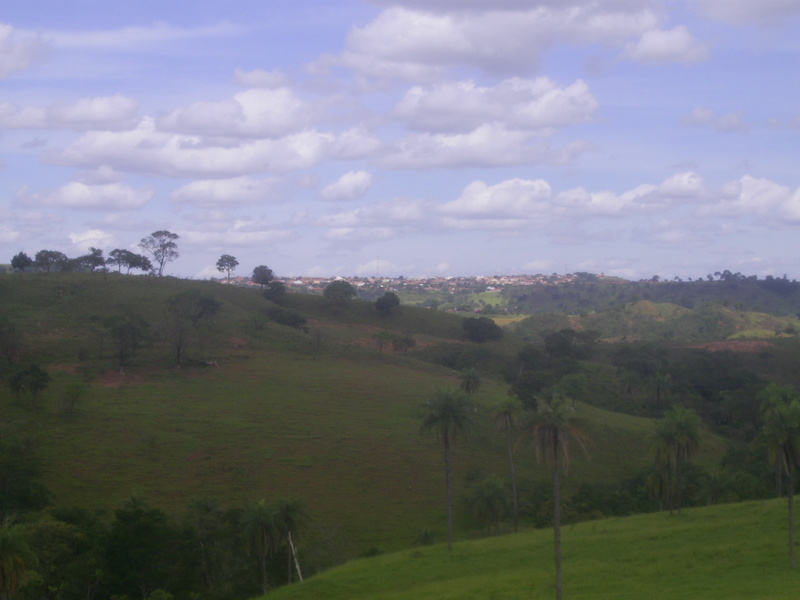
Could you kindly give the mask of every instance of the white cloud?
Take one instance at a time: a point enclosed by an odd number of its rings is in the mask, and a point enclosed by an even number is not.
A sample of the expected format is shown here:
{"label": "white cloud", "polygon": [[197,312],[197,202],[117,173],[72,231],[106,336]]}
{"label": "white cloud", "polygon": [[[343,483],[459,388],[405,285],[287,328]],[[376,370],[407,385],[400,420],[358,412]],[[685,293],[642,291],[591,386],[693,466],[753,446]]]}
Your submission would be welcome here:
{"label": "white cloud", "polygon": [[723,189],[719,200],[713,204],[700,207],[697,212],[698,216],[705,217],[736,217],[759,216],[768,214],[777,206],[786,204],[791,206],[791,192],[789,188],[766,179],[756,178],[746,175],[739,180],[726,185]]}
{"label": "white cloud", "polygon": [[578,154],[586,150],[587,146],[579,141],[561,150],[555,150],[544,140],[537,140],[533,134],[519,131],[510,131],[501,125],[485,124],[468,133],[458,134],[421,134],[409,136],[395,143],[377,163],[388,168],[429,169],[440,167],[491,167],[530,164],[568,164]]}
{"label": "white cloud", "polygon": [[237,69],[234,76],[234,82],[242,86],[249,88],[279,88],[288,87],[290,80],[280,69],[275,69],[268,71],[262,69],[258,69],[251,71],[245,71]]}
{"label": "white cloud", "polygon": [[276,179],[262,180],[244,176],[234,178],[194,181],[181,187],[170,194],[170,200],[181,203],[200,205],[229,205],[253,203],[261,201],[276,202],[275,187],[277,183]]}
{"label": "white cloud", "polygon": [[482,181],[476,181],[468,185],[459,198],[438,207],[437,212],[445,215],[459,218],[496,220],[506,218],[521,219],[530,219],[545,214],[549,209],[552,189],[549,184],[542,180],[513,179],[491,186]]}
{"label": "white cloud", "polygon": [[694,109],[690,115],[685,116],[682,120],[683,124],[689,126],[709,127],[722,132],[742,132],[747,131],[751,128],[745,121],[744,112],[733,112],[720,116],[710,109],[699,107]]}
{"label": "white cloud", "polygon": [[152,189],[142,189],[136,190],[121,183],[88,184],[80,181],[72,181],[52,192],[44,194],[28,194],[26,189],[20,194],[20,198],[25,205],[36,206],[99,210],[131,210],[143,207],[152,197],[154,193]]}
{"label": "white cloud", "polygon": [[14,28],[10,25],[0,22],[0,79],[4,79],[14,72],[24,70],[43,60],[49,48],[47,44],[39,37],[27,36],[19,36],[14,33]]}
{"label": "white cloud", "polygon": [[397,77],[420,80],[429,80],[441,74],[443,69],[458,66],[476,67],[491,73],[529,73],[536,70],[541,52],[553,45],[567,43],[579,44],[594,43],[617,44],[656,28],[661,19],[642,3],[615,3],[611,5],[592,2],[566,6],[562,3],[552,3],[556,6],[502,5],[507,10],[458,10],[459,5],[451,4],[452,11],[438,13],[397,6],[388,7],[373,21],[365,26],[353,28],[348,38],[346,51],[339,57],[329,58],[329,63],[346,65],[364,75],[376,77]]}
{"label": "white cloud", "polygon": [[375,259],[360,265],[355,268],[355,274],[358,276],[395,276],[414,268],[409,265],[401,266],[385,260]]}
{"label": "white cloud", "polygon": [[0,226],[0,243],[9,244],[18,240],[21,236],[20,232],[16,231],[5,226]]}
{"label": "white cloud", "polygon": [[372,186],[373,181],[373,177],[371,173],[364,171],[351,171],[341,176],[337,181],[325,187],[321,192],[321,197],[326,200],[331,201],[353,200],[366,194]]}
{"label": "white cloud", "polygon": [[68,237],[74,246],[82,252],[88,252],[90,247],[101,248],[99,249],[109,248],[113,248],[117,246],[116,238],[113,234],[97,229],[91,229],[77,233],[70,233]]}
{"label": "white cloud", "polygon": [[800,16],[800,4],[795,0],[693,0],[693,4],[710,17],[731,23],[745,25],[757,24],[762,25],[777,25],[785,23],[788,18]]}
{"label": "white cloud", "polygon": [[512,78],[508,79],[493,87],[480,87],[471,80],[438,83],[430,86],[416,86],[409,90],[395,108],[394,112],[397,117],[408,122],[413,129],[428,131],[469,131],[485,123],[504,123],[507,127],[528,130],[539,130],[562,126],[588,120],[597,112],[599,105],[582,80],[565,87],[560,86],[546,77],[540,77],[535,79]]}
{"label": "white cloud", "polygon": [[795,222],[800,221],[800,188],[798,188],[792,196],[785,203],[782,208],[783,212],[788,219]]}
{"label": "white cloud", "polygon": [[372,227],[381,226],[389,224],[393,226],[404,225],[414,225],[425,221],[430,213],[430,203],[416,199],[398,199],[392,201],[379,203],[357,208],[350,211],[323,216],[319,221],[321,225],[340,229],[347,228]]}
{"label": "white cloud", "polygon": [[138,102],[122,95],[118,94],[113,96],[85,98],[74,104],[43,107],[34,106],[20,107],[11,103],[0,103],[0,127],[11,129],[64,129],[87,130],[97,129],[112,130],[128,129],[135,124],[135,117],[139,107]]}
{"label": "white cloud", "polygon": [[637,42],[627,46],[625,56],[637,62],[653,65],[673,63],[693,63],[708,59],[708,48],[703,44],[696,42],[691,34],[685,26],[678,26],[670,30],[652,30],[645,32]]}
{"label": "white cloud", "polygon": [[47,155],[45,159],[52,163],[83,168],[95,168],[103,165],[119,170],[174,177],[216,178],[266,172],[284,172],[311,167],[324,158],[328,152],[333,152],[341,139],[331,134],[308,130],[275,139],[246,140],[233,143],[225,143],[196,136],[171,134],[157,131],[152,119],[144,118],[135,130],[120,132],[88,132],[61,151]]}
{"label": "white cloud", "polygon": [[276,89],[252,89],[237,94],[231,99],[220,102],[199,102],[185,108],[181,108],[158,120],[157,125],[160,130],[191,135],[212,135],[241,137],[278,137],[309,126],[312,121],[314,109],[298,98],[287,87]]}

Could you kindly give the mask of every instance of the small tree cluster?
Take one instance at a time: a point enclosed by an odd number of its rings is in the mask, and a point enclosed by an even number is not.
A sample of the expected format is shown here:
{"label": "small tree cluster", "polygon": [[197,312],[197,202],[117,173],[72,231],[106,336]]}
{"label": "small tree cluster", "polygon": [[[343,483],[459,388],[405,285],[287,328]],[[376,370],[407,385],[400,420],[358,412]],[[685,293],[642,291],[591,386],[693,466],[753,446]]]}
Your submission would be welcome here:
{"label": "small tree cluster", "polygon": [[109,267],[115,268],[120,274],[125,268],[128,275],[132,269],[144,272],[153,272],[161,277],[166,264],[179,257],[176,240],[180,238],[177,234],[161,229],[142,239],[139,243],[139,247],[154,258],[155,264],[147,256],[134,253],[126,249],[115,249],[110,252],[108,258],[104,258],[102,249],[91,247],[88,253],[75,258],[68,258],[63,252],[45,249],[37,251],[33,259],[22,251],[11,258],[11,267],[18,272],[24,272],[34,269],[48,273],[52,271],[82,271],[86,272],[105,271]]}

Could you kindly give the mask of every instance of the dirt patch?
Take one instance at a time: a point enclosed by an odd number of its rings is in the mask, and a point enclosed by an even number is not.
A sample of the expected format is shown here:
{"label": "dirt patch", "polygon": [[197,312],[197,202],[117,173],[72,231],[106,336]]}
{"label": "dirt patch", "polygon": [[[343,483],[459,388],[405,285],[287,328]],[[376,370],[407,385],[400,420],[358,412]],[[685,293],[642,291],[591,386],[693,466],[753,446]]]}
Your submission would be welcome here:
{"label": "dirt patch", "polygon": [[720,352],[724,351],[753,353],[765,351],[774,347],[773,343],[761,340],[748,341],[744,340],[732,340],[728,341],[712,342],[687,346],[689,348],[705,349],[711,352]]}

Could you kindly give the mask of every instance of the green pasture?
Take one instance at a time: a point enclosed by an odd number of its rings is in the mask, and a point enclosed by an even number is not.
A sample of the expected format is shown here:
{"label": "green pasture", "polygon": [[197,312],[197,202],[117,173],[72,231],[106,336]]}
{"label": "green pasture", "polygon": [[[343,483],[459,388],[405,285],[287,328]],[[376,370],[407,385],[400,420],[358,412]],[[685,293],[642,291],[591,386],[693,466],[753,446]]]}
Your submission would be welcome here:
{"label": "green pasture", "polygon": [[[563,529],[565,598],[579,600],[751,600],[755,599],[790,600],[797,597],[800,573],[788,569],[786,500],[761,501],[685,510],[679,517],[662,513],[578,523]],[[446,545],[426,546],[392,554],[353,561],[310,578],[303,583],[281,588],[268,596],[275,600],[307,599],[324,600],[415,600],[421,598],[441,600],[542,600],[554,598],[554,573],[551,530],[526,530],[517,534],[459,543],[448,553]]]}
{"label": "green pasture", "polygon": [[[102,274],[50,274],[0,275],[2,310],[25,334],[22,360],[42,362],[54,378],[37,409],[18,405],[4,385],[0,390],[4,421],[34,440],[43,464],[43,483],[53,492],[55,505],[114,508],[132,496],[141,496],[156,506],[177,514],[195,497],[207,496],[228,507],[239,507],[262,498],[268,501],[289,495],[304,499],[318,535],[336,538],[343,558],[358,555],[370,549],[389,550],[407,547],[424,531],[445,532],[443,453],[436,439],[419,435],[420,408],[437,386],[458,385],[458,372],[419,359],[438,345],[512,357],[523,342],[512,334],[496,344],[470,345],[462,339],[461,317],[408,306],[384,318],[366,301],[333,306],[318,295],[290,295],[284,304],[309,319],[305,331],[277,324],[264,316],[269,303],[255,290],[204,281]],[[651,421],[577,404],[577,413],[593,440],[586,458],[577,450],[565,487],[568,492],[584,482],[606,484],[633,476],[650,461]],[[507,395],[507,383],[487,377],[476,399],[475,428],[458,442],[454,454],[457,534],[463,539],[481,528],[466,508],[467,476],[509,476],[505,440],[488,418],[492,403]],[[196,288],[220,301],[221,312],[199,337],[191,352],[217,364],[175,367],[168,347],[159,336],[170,295]],[[151,323],[153,339],[120,375],[103,319],[133,309]],[[417,348],[408,354],[378,353],[373,334],[384,330],[415,336]],[[519,481],[528,485],[548,479],[527,443],[519,443],[516,454]],[[63,416],[58,405],[67,385],[83,382],[88,386],[73,415]],[[697,461],[713,468],[725,451],[723,442],[707,435]]]}

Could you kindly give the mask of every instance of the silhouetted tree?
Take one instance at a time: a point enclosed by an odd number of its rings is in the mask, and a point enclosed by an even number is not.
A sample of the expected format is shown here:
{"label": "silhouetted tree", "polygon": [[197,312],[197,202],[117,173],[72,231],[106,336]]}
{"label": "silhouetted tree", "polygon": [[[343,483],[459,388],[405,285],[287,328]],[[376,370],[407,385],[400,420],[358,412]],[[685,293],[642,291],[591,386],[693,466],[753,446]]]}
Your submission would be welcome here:
{"label": "silhouetted tree", "polygon": [[62,252],[51,250],[41,250],[36,253],[34,262],[35,266],[49,273],[53,268],[63,268],[66,264],[68,260],[67,256]]}
{"label": "silhouetted tree", "polygon": [[159,277],[163,275],[163,270],[167,262],[171,262],[179,257],[176,240],[179,239],[179,235],[166,230],[159,230],[144,238],[143,237],[138,246],[153,256],[157,269],[156,273]]}
{"label": "silhouetted tree", "polygon": [[375,301],[375,307],[379,314],[383,316],[387,316],[400,306],[400,298],[393,292],[386,292]]}
{"label": "silhouetted tree", "polygon": [[124,266],[126,269],[126,274],[129,274],[131,269],[140,270],[144,272],[153,271],[153,266],[149,258],[135,253],[125,249],[115,249],[110,252],[108,257],[105,262],[110,265],[117,266],[119,274]]}
{"label": "silhouetted tree", "polygon": [[343,304],[357,295],[356,290],[351,283],[343,279],[339,279],[328,284],[323,291],[323,296],[328,300],[337,304]]}
{"label": "silhouetted tree", "polygon": [[11,265],[14,270],[21,272],[23,272],[33,266],[34,262],[28,255],[23,252],[19,252],[18,254],[11,258]]}
{"label": "silhouetted tree", "polygon": [[230,255],[224,254],[218,260],[216,264],[217,270],[221,272],[225,272],[227,276],[227,281],[230,282],[231,274],[236,268],[239,264],[238,260],[234,257]]}
{"label": "silhouetted tree", "polygon": [[253,282],[263,287],[273,281],[274,277],[274,273],[271,269],[264,265],[258,265],[253,271],[251,279]]}

